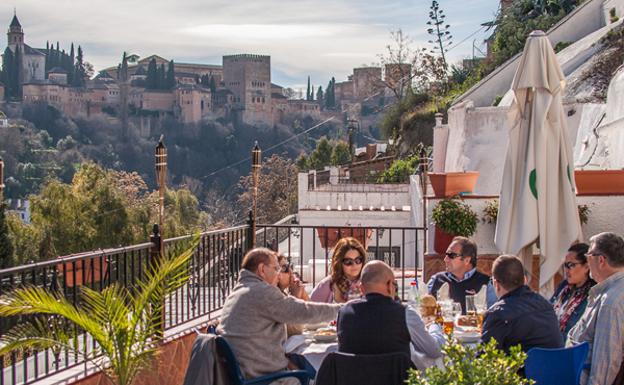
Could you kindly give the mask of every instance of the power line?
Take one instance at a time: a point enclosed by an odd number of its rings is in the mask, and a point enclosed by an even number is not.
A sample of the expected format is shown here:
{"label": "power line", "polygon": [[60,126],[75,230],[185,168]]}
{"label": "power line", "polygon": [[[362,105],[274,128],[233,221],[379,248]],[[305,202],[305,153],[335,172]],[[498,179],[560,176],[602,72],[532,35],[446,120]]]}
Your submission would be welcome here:
{"label": "power line", "polygon": [[[311,131],[317,128],[334,119],[334,117],[330,117],[322,122],[306,130],[272,146],[268,148],[263,150],[266,153],[280,146],[293,140],[302,135],[306,134]],[[252,157],[247,157],[241,160],[234,163],[228,165],[199,178],[202,179],[210,177],[228,169],[236,166],[250,160]]]}
{"label": "power line", "polygon": [[469,35],[458,43],[454,45],[447,49],[447,52],[459,46],[472,37],[482,30],[486,26],[481,26],[481,27]]}

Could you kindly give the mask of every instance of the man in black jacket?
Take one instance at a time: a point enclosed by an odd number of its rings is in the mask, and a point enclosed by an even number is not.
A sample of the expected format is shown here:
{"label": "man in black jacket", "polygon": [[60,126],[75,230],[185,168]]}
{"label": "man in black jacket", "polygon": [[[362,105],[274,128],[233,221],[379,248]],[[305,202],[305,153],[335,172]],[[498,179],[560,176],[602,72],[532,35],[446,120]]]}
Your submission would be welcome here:
{"label": "man in black jacket", "polygon": [[486,343],[493,338],[497,341],[498,347],[509,353],[510,347],[520,344],[525,352],[534,347],[549,348],[558,348],[563,347],[563,339],[559,331],[558,320],[551,304],[544,298],[530,289],[525,283],[523,264],[517,257],[508,255],[501,255],[494,261],[492,270],[494,289],[499,300],[485,313],[482,334],[482,341]]}
{"label": "man in black jacket", "polygon": [[490,277],[476,270],[477,260],[477,246],[475,242],[467,238],[458,236],[453,239],[446,252],[444,259],[446,271],[438,273],[432,276],[428,283],[428,293],[438,298],[438,291],[445,282],[449,287],[449,295],[452,300],[461,304],[463,314],[466,314],[466,295],[473,295],[477,293],[481,290],[485,290],[490,280]]}

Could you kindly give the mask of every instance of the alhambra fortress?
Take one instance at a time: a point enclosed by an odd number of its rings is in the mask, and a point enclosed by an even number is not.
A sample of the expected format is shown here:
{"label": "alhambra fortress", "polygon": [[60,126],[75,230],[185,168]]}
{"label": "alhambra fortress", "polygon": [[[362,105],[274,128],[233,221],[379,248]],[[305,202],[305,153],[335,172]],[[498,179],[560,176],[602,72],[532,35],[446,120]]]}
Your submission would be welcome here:
{"label": "alhambra fortress", "polygon": [[[272,125],[285,122],[288,117],[300,117],[309,116],[318,119],[339,115],[348,110],[350,115],[359,114],[365,106],[373,108],[394,97],[387,86],[400,82],[405,65],[385,65],[383,79],[381,67],[355,68],[346,81],[334,83],[335,109],[324,111],[322,101],[312,100],[290,99],[285,95],[284,88],[271,82],[271,57],[266,55],[242,54],[223,56],[221,65],[176,62],[174,66],[175,85],[167,89],[150,89],[145,86],[150,62],[155,61],[157,66],[169,67],[170,60],[157,55],[151,55],[128,65],[128,80],[120,81],[117,67],[103,69],[94,79],[85,79],[84,86],[79,87],[73,86],[68,82],[68,72],[57,66],[46,71],[46,49],[34,48],[25,43],[25,33],[15,14],[7,32],[8,47],[16,57],[19,68],[19,98],[5,102],[6,109],[31,103],[47,103],[70,117],[103,115],[113,121],[121,109],[122,101],[126,100],[129,112],[140,124],[142,133],[150,134],[150,121],[167,116],[172,116],[180,122],[190,124],[199,122],[203,119],[226,117],[249,124],[261,124]],[[5,98],[5,86],[0,82],[0,104]],[[199,79],[211,79],[209,86]]]}

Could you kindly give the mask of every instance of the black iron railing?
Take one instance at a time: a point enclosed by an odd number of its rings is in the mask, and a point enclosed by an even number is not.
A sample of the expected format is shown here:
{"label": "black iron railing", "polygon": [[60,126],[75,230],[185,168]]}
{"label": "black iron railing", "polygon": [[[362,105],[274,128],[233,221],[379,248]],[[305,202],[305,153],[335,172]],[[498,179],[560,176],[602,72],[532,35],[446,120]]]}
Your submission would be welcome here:
{"label": "black iron railing", "polygon": [[[415,276],[423,241],[423,229],[414,227],[343,227],[287,225],[257,225],[256,239],[258,246],[268,246],[281,252],[291,260],[295,270],[304,280],[309,287],[313,287],[330,272],[331,246],[341,237],[354,236],[366,245],[369,259],[383,259],[394,268],[400,290],[399,294],[404,300],[410,277]],[[154,255],[159,253],[160,241],[154,238],[152,242],[121,248],[103,250],[64,257],[54,260],[0,270],[0,295],[23,286],[37,286],[52,290],[59,290],[70,302],[78,304],[80,300],[80,286],[85,286],[98,291],[116,282],[131,289],[142,279]],[[227,229],[202,233],[199,244],[190,264],[190,278],[184,286],[166,298],[164,309],[164,324],[165,332],[199,320],[208,320],[220,309],[237,280],[243,255],[250,249],[250,226],[245,225]],[[84,364],[84,359],[67,351],[25,351],[0,357],[0,368],[4,368],[0,380],[0,385],[30,384],[72,367]],[[182,244],[190,239],[190,235],[162,241],[165,252]],[[91,338],[83,332],[80,344],[82,352],[91,352],[97,347]],[[15,316],[0,320],[0,335],[22,320]]]}

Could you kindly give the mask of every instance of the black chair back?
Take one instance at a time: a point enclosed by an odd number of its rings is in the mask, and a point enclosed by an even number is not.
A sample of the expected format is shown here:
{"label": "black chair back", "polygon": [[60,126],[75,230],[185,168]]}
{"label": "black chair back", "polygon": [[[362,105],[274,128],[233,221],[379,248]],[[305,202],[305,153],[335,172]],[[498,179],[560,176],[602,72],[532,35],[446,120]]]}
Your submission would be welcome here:
{"label": "black chair back", "polygon": [[394,353],[374,355],[357,355],[345,353],[330,353],[324,360],[318,372],[315,382],[316,385],[348,385],[352,384],[383,385],[403,385],[408,377],[408,370],[414,367],[409,356],[403,353]]}

